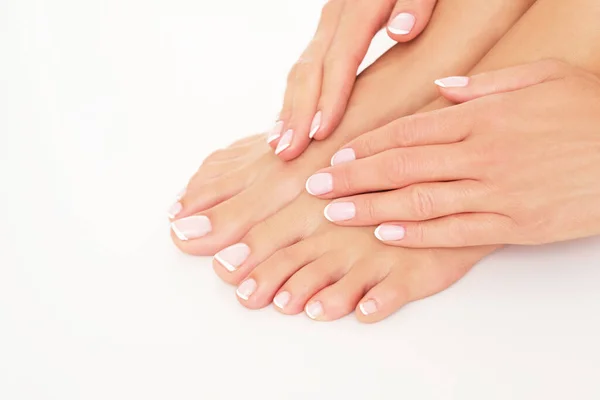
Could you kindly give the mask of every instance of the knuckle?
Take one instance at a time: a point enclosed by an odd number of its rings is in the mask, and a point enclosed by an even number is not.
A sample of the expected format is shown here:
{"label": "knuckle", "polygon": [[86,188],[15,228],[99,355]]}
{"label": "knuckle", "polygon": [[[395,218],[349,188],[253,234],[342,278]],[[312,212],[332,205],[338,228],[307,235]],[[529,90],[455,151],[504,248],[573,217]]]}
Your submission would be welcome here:
{"label": "knuckle", "polygon": [[388,182],[395,186],[398,186],[402,184],[407,171],[408,160],[404,154],[396,152],[389,152],[381,164],[383,168],[382,174]]}
{"label": "knuckle", "polygon": [[412,211],[417,219],[424,220],[431,219],[434,215],[434,209],[435,211],[434,203],[435,201],[431,192],[425,189],[419,187],[415,187],[410,190],[410,195]]}
{"label": "knuckle", "polygon": [[415,116],[410,116],[399,119],[394,127],[388,131],[388,139],[391,144],[396,147],[404,147],[409,146],[416,143],[419,131],[416,128]]}
{"label": "knuckle", "polygon": [[378,222],[380,221],[379,214],[379,209],[376,205],[374,201],[368,199],[363,201],[361,207],[363,211],[364,215],[365,218],[369,221]]}

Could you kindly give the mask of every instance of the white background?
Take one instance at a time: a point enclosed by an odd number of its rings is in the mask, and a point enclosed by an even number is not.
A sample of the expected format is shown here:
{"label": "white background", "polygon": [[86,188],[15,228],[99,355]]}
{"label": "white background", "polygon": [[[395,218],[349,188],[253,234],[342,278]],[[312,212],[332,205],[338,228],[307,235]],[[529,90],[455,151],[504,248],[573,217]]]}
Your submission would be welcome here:
{"label": "white background", "polygon": [[165,210],[207,153],[237,138],[266,129],[277,113],[287,71],[312,34],[322,2],[318,0],[85,0],[1,0],[0,13],[0,399],[396,399],[598,399],[600,367],[600,239],[593,239],[541,248],[512,248],[491,256],[450,291],[407,307],[382,324],[362,326],[351,317],[332,323],[314,323],[303,316],[285,317],[270,309],[251,313],[236,303],[234,290],[214,277],[209,260],[181,255],[170,242]]}

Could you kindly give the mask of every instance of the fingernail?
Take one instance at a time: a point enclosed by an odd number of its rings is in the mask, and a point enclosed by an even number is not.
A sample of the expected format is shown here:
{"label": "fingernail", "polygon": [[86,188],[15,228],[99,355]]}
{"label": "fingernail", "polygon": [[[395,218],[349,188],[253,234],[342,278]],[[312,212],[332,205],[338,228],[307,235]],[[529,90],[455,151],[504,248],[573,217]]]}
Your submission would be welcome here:
{"label": "fingernail", "polygon": [[405,228],[401,226],[393,225],[380,225],[375,231],[375,235],[377,239],[384,242],[389,241],[396,241],[404,239],[406,232]]}
{"label": "fingernail", "polygon": [[269,133],[267,140],[267,143],[270,143],[279,138],[281,135],[284,123],[282,121],[278,121],[274,126]]}
{"label": "fingernail", "polygon": [[464,87],[468,86],[470,79],[469,77],[461,76],[453,76],[449,77],[440,79],[434,81],[435,84],[443,88],[447,88]]}
{"label": "fingernail", "polygon": [[187,188],[185,187],[181,190],[180,190],[176,196],[176,200],[178,201],[182,199],[185,196]]}
{"label": "fingernail", "polygon": [[253,279],[249,279],[245,281],[238,287],[238,288],[236,292],[238,296],[244,300],[248,300],[251,295],[256,291],[257,285],[256,281]]}
{"label": "fingernail", "polygon": [[212,228],[209,218],[205,216],[192,216],[175,221],[171,224],[171,228],[178,238],[183,241],[191,240],[202,237],[211,232]]}
{"label": "fingernail", "polygon": [[290,147],[292,141],[293,135],[293,130],[288,130],[282,137],[276,149],[275,154],[277,155],[279,154],[285,150]]}
{"label": "fingernail", "polygon": [[332,222],[346,221],[354,218],[356,214],[356,208],[353,202],[338,202],[336,203],[332,203],[327,206],[324,211],[324,214],[327,219]]}
{"label": "fingernail", "polygon": [[249,256],[251,251],[248,245],[242,243],[238,243],[226,248],[215,255],[214,258],[230,272],[236,271],[246,260]]}
{"label": "fingernail", "polygon": [[362,314],[366,316],[369,315],[376,313],[378,309],[377,303],[373,300],[369,300],[364,302],[359,305],[359,308]]}
{"label": "fingernail", "polygon": [[168,209],[167,214],[169,218],[169,219],[173,219],[181,212],[183,208],[182,204],[178,201],[177,201]]}
{"label": "fingernail", "polygon": [[318,301],[314,302],[307,305],[305,311],[308,316],[312,319],[316,319],[320,318],[323,314],[324,313],[322,303]]}
{"label": "fingernail", "polygon": [[348,162],[353,161],[357,158],[356,157],[354,150],[350,148],[346,148],[348,149],[343,149],[334,154],[334,155],[331,159],[331,166],[342,164]]}
{"label": "fingernail", "polygon": [[307,180],[306,185],[306,189],[309,194],[317,196],[325,194],[331,192],[333,189],[333,179],[331,174],[327,173],[320,173],[312,176]]}
{"label": "fingernail", "polygon": [[320,128],[321,124],[322,114],[321,110],[315,115],[311,124],[311,129],[308,137],[312,139]]}
{"label": "fingernail", "polygon": [[278,308],[283,309],[286,307],[289,302],[291,298],[291,294],[289,292],[283,291],[284,292],[280,292],[274,299],[273,302]]}
{"label": "fingernail", "polygon": [[405,35],[410,33],[415,25],[416,19],[412,14],[406,13],[400,13],[390,22],[388,26],[388,30],[393,34],[401,35]]}

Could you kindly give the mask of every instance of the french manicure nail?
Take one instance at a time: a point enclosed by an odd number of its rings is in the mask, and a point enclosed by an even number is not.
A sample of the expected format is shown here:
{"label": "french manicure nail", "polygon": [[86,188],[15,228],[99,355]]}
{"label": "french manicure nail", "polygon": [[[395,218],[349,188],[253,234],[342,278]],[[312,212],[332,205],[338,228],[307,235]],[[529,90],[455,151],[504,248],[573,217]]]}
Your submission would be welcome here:
{"label": "french manicure nail", "polygon": [[316,196],[322,195],[331,192],[333,189],[333,176],[329,173],[321,173],[310,176],[306,183],[306,189],[309,194]]}
{"label": "french manicure nail", "polygon": [[366,302],[360,303],[359,308],[362,314],[366,316],[376,313],[378,311],[378,307],[377,303],[373,300],[367,300]]}
{"label": "french manicure nail", "polygon": [[404,239],[406,232],[405,228],[401,226],[395,225],[380,225],[375,231],[375,235],[378,240],[385,242],[394,241],[398,241]]}
{"label": "french manicure nail", "polygon": [[293,130],[288,130],[282,137],[275,151],[276,156],[285,150],[290,147],[293,137]]}
{"label": "french manicure nail", "polygon": [[315,115],[311,124],[311,129],[309,134],[309,138],[313,138],[320,128],[321,124],[322,116],[322,112],[320,111]]}
{"label": "french manicure nail", "polygon": [[204,216],[191,216],[172,222],[171,228],[178,238],[183,241],[195,239],[205,236],[212,231],[211,223],[208,217]]}
{"label": "french manicure nail", "polygon": [[470,79],[469,77],[461,76],[453,76],[450,77],[439,79],[433,82],[438,86],[444,88],[450,88],[465,87],[469,85]]}
{"label": "french manicure nail", "polygon": [[314,320],[319,318],[323,315],[324,311],[321,302],[317,301],[318,302],[314,302],[307,305],[305,311],[308,316],[312,319]]}
{"label": "french manicure nail", "polygon": [[337,202],[335,203],[331,203],[325,208],[324,213],[325,217],[331,222],[347,221],[353,219],[356,215],[356,208],[353,202]]}
{"label": "french manicure nail", "polygon": [[333,155],[330,162],[331,166],[333,166],[353,161],[357,158],[356,157],[354,150],[350,148],[346,148],[339,151]]}
{"label": "french manicure nail", "polygon": [[185,196],[187,188],[185,186],[184,188],[180,190],[176,196],[176,200],[178,201],[182,199]]}
{"label": "french manicure nail", "polygon": [[169,218],[169,219],[173,219],[181,212],[183,208],[182,204],[178,201],[177,201],[168,209],[167,214]]}
{"label": "french manicure nail", "polygon": [[245,281],[238,287],[238,288],[236,292],[238,296],[244,300],[248,300],[251,295],[256,291],[257,285],[256,281],[253,279],[249,279]]}
{"label": "french manicure nail", "polygon": [[273,302],[278,308],[283,309],[286,307],[289,302],[291,298],[291,294],[287,291],[283,291],[278,294],[277,295],[274,299]]}
{"label": "french manicure nail", "polygon": [[402,35],[406,35],[410,33],[415,25],[416,19],[412,14],[408,13],[400,13],[390,22],[388,26],[388,30],[393,34]]}
{"label": "french manicure nail", "polygon": [[280,137],[281,135],[284,123],[282,121],[278,121],[274,126],[269,133],[267,140],[267,143],[270,143],[274,141]]}
{"label": "french manicure nail", "polygon": [[238,243],[224,249],[215,255],[214,258],[230,272],[236,271],[246,260],[249,256],[251,251],[248,245],[242,243]]}

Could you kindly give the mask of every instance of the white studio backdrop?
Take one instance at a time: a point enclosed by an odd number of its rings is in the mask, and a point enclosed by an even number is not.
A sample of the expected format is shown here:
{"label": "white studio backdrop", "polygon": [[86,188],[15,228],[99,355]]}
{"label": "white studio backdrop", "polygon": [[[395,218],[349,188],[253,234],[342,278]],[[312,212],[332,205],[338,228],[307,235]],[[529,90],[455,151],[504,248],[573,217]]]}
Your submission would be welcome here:
{"label": "white studio backdrop", "polygon": [[[287,73],[314,31],[322,0],[141,1],[137,0],[1,0],[0,5],[0,291],[0,399],[318,399],[599,399],[600,332],[600,239],[593,239],[539,248],[511,248],[490,257],[453,288],[437,296],[409,306],[385,322],[371,326],[360,325],[351,317],[330,324],[314,323],[303,316],[284,317],[270,309],[252,313],[237,304],[233,289],[215,278],[209,260],[181,255],[170,242],[165,210],[204,156],[240,137],[262,131],[270,125],[279,107]],[[372,55],[380,54],[390,43],[381,37]]]}

